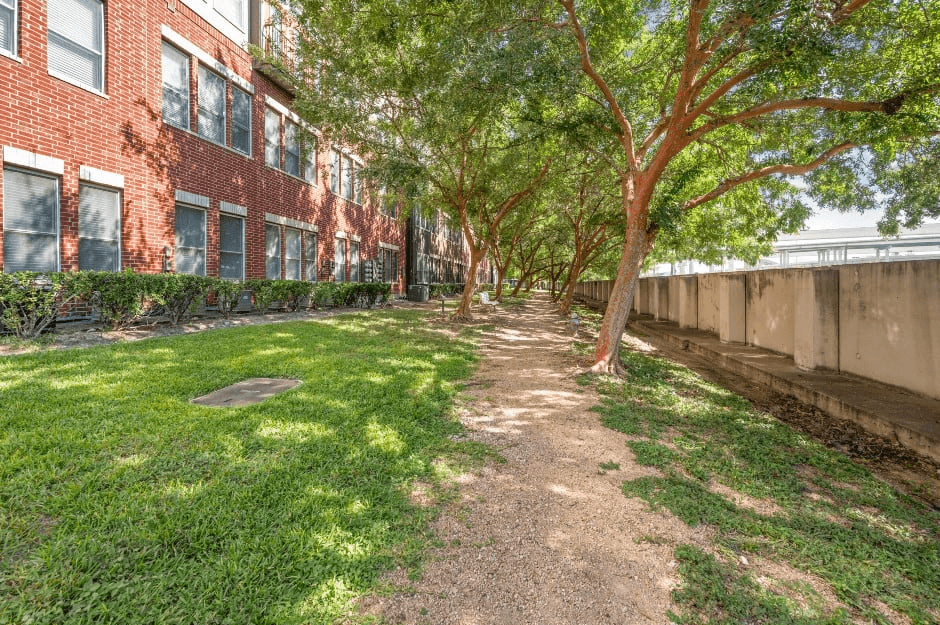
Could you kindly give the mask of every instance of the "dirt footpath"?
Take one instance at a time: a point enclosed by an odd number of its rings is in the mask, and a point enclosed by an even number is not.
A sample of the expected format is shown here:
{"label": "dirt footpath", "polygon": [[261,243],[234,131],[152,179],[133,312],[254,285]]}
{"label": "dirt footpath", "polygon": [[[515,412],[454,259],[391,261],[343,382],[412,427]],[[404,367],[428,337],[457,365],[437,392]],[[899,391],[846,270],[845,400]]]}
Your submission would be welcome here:
{"label": "dirt footpath", "polygon": [[[573,377],[580,365],[568,347],[572,337],[564,320],[552,311],[546,295],[537,295],[522,308],[502,308],[494,314],[475,314],[496,327],[483,334],[480,369],[461,397],[461,415],[468,437],[495,447],[507,461],[463,477],[459,498],[434,526],[445,547],[436,550],[421,579],[411,583],[402,570],[391,575],[390,583],[403,590],[390,596],[371,597],[359,605],[364,612],[383,616],[387,623],[481,625],[485,624],[666,623],[671,591],[678,581],[672,554],[677,543],[708,544],[707,530],[694,530],[665,514],[650,512],[645,503],[622,496],[620,483],[653,472],[634,463],[624,435],[602,427],[597,414],[588,410],[601,401],[592,390],[579,386]],[[600,463],[618,462],[619,470],[603,471]]]}

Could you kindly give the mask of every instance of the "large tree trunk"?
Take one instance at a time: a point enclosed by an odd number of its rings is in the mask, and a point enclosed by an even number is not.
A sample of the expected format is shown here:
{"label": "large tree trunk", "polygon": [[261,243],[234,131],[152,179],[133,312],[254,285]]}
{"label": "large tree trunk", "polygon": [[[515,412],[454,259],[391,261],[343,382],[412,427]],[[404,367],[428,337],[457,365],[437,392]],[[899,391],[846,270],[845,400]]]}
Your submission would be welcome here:
{"label": "large tree trunk", "polygon": [[628,225],[622,256],[599,333],[595,349],[594,363],[589,370],[594,373],[620,375],[624,373],[619,354],[622,335],[625,329],[642,265],[651,248],[653,237],[633,222]]}
{"label": "large tree trunk", "polygon": [[459,320],[472,320],[472,315],[471,311],[472,299],[477,286],[477,271],[480,264],[485,255],[485,250],[475,250],[471,249],[470,258],[470,264],[467,271],[467,276],[465,285],[457,310],[452,318]]}

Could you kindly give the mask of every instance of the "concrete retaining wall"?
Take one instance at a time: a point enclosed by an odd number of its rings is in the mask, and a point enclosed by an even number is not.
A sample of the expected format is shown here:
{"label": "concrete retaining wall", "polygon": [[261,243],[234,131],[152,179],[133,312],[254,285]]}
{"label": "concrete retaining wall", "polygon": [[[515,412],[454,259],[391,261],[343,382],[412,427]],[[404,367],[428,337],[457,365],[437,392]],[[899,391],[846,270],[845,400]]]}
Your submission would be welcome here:
{"label": "concrete retaining wall", "polygon": [[[810,369],[830,369],[851,373],[940,399],[940,260],[857,264],[815,269],[789,269],[640,279],[633,307],[640,313],[717,334],[725,342],[745,342],[791,356],[799,367]],[[586,283],[578,286],[578,294],[599,294],[604,302],[611,288]]]}

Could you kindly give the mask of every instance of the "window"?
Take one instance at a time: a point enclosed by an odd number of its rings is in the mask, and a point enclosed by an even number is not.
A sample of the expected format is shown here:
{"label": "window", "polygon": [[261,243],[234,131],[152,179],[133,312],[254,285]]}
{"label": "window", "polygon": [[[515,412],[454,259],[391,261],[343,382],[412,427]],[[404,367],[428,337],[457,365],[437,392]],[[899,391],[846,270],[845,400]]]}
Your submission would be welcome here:
{"label": "window", "polygon": [[165,122],[184,129],[189,129],[190,104],[189,87],[189,57],[180,52],[165,42],[162,47],[162,64],[163,84],[162,95],[163,99],[162,106],[163,117]]}
{"label": "window", "polygon": [[305,279],[309,281],[317,281],[317,234],[312,232],[304,232],[304,250],[305,256],[304,260],[305,274]]}
{"label": "window", "polygon": [[219,277],[227,279],[240,280],[244,278],[244,219],[224,214],[220,216],[219,259]]}
{"label": "window", "polygon": [[248,0],[214,0],[214,7],[216,11],[224,17],[241,31],[246,31],[247,13]]}
{"label": "window", "polygon": [[280,116],[273,110],[266,108],[265,113],[265,164],[271,167],[280,168]]}
{"label": "window", "polygon": [[281,275],[280,269],[281,261],[280,257],[281,253],[280,246],[280,226],[273,224],[267,224],[265,228],[266,256],[266,277],[269,279],[280,279]]}
{"label": "window", "polygon": [[119,191],[88,185],[80,185],[79,192],[79,270],[120,271],[121,196]]}
{"label": "window", "polygon": [[[394,283],[398,281],[398,251],[382,248],[380,252],[382,263],[383,276],[382,277],[384,282]],[[422,282],[422,280],[418,280],[418,282]]]}
{"label": "window", "polygon": [[342,195],[347,199],[352,199],[353,195],[353,170],[352,160],[348,157],[343,157],[342,168]]}
{"label": "window", "polygon": [[336,282],[345,282],[345,277],[346,249],[345,247],[346,243],[345,239],[337,238],[335,240],[335,260],[334,277]]}
{"label": "window", "polygon": [[247,155],[251,155],[251,96],[240,89],[233,87],[232,92],[232,147],[237,150]]}
{"label": "window", "polygon": [[284,170],[288,173],[295,176],[300,176],[300,146],[298,138],[298,126],[290,121],[285,121],[285,145]]}
{"label": "window", "polygon": [[204,210],[178,204],[176,210],[176,272],[182,274],[189,274],[206,275],[205,251],[206,247],[206,214]]}
{"label": "window", "polygon": [[360,282],[360,259],[359,255],[360,249],[360,244],[356,241],[350,241],[350,280],[353,282]]}
{"label": "window", "polygon": [[354,200],[357,204],[363,204],[363,178],[361,174],[361,167],[357,166],[355,171],[354,190],[355,195]]}
{"label": "window", "polygon": [[301,280],[301,234],[299,230],[287,228],[285,232],[285,278],[288,280]]}
{"label": "window", "polygon": [[51,74],[74,84],[100,92],[104,92],[104,16],[103,3],[99,0],[48,0],[48,69]]}
{"label": "window", "polygon": [[331,192],[338,195],[339,190],[341,155],[336,149],[331,150],[330,175],[330,188]]}
{"label": "window", "polygon": [[17,50],[17,0],[0,0],[0,53],[5,53],[12,56],[16,56]]}
{"label": "window", "polygon": [[3,173],[3,221],[4,271],[57,271],[59,267],[59,182],[58,178],[14,169],[4,168]]}
{"label": "window", "polygon": [[198,134],[203,137],[221,145],[225,145],[226,133],[226,83],[224,79],[200,65],[198,75]]}
{"label": "window", "polygon": [[317,164],[316,142],[314,138],[310,137],[304,143],[303,159],[304,175],[305,180],[313,184],[317,184],[317,175],[316,162]]}

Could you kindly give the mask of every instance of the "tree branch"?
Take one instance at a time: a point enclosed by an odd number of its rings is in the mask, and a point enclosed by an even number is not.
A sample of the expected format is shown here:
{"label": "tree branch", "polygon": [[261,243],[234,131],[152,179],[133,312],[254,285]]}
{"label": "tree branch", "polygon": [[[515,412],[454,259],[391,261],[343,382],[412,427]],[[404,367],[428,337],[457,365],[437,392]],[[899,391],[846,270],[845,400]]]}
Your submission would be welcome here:
{"label": "tree branch", "polygon": [[857,146],[850,142],[845,142],[827,150],[814,160],[808,163],[800,165],[792,164],[781,164],[764,167],[723,181],[711,192],[689,200],[682,206],[685,211],[717,198],[736,187],[749,182],[775,174],[796,175],[803,175],[819,167],[841,153]]}

